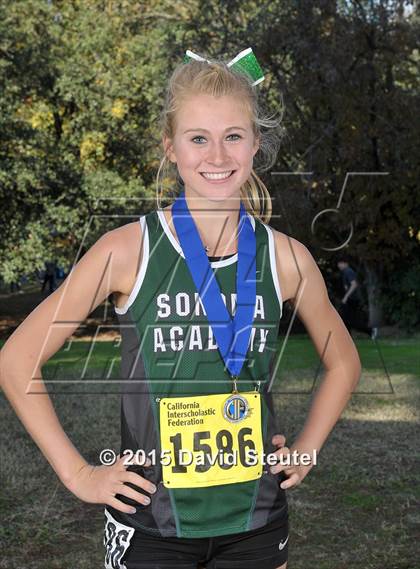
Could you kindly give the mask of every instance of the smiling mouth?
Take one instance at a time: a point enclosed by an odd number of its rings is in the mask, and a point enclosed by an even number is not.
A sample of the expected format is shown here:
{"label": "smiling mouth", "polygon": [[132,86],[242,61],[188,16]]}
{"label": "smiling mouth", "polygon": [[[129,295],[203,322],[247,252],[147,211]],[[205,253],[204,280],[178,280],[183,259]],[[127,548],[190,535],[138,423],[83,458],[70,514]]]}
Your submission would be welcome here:
{"label": "smiling mouth", "polygon": [[229,170],[231,171],[219,172],[221,173],[211,172],[200,172],[200,173],[205,179],[214,180],[221,180],[229,178],[236,170]]}

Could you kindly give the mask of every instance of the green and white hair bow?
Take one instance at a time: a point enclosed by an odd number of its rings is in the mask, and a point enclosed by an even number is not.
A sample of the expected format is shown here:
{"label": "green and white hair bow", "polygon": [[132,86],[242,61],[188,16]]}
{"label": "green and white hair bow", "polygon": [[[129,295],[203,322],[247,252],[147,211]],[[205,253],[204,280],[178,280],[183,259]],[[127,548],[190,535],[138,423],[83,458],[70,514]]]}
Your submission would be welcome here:
{"label": "green and white hair bow", "polygon": [[[227,65],[236,71],[247,74],[253,82],[252,85],[256,85],[264,80],[264,74],[253,52],[251,47],[250,47],[242,51],[231,60]],[[206,61],[211,64],[211,61],[206,59],[201,56],[196,54],[187,49],[184,59],[185,64],[192,59],[200,61]]]}

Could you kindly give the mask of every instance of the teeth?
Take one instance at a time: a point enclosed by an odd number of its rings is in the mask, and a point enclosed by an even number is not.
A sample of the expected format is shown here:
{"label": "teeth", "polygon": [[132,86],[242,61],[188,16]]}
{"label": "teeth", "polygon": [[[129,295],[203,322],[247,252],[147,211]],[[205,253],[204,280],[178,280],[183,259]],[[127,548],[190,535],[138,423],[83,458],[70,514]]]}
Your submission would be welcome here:
{"label": "teeth", "polygon": [[211,179],[215,179],[215,180],[219,179],[223,179],[229,177],[233,171],[227,171],[229,172],[215,173],[207,173],[203,172],[202,175],[206,178]]}

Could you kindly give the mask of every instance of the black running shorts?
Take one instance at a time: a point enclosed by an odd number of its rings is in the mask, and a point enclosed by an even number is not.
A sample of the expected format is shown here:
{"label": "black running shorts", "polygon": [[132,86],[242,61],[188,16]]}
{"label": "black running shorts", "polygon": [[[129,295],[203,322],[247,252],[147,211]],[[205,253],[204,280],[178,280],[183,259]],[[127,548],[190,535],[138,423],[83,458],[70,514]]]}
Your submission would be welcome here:
{"label": "black running shorts", "polygon": [[107,519],[104,532],[105,558],[105,569],[195,569],[199,566],[209,569],[255,569],[262,561],[264,569],[276,569],[287,561],[288,549],[288,518],[282,518],[255,530],[222,536],[202,538],[159,537],[124,525],[118,522],[105,510]]}

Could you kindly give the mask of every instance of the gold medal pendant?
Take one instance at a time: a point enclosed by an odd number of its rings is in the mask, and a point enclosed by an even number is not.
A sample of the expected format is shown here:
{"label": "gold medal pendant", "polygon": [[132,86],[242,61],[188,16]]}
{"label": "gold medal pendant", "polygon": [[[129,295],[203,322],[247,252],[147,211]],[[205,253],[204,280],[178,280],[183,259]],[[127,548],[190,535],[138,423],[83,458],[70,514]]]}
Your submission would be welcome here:
{"label": "gold medal pendant", "polygon": [[225,402],[223,412],[224,418],[228,421],[232,423],[237,423],[241,421],[245,420],[248,415],[250,410],[248,400],[244,396],[237,393],[233,393]]}

